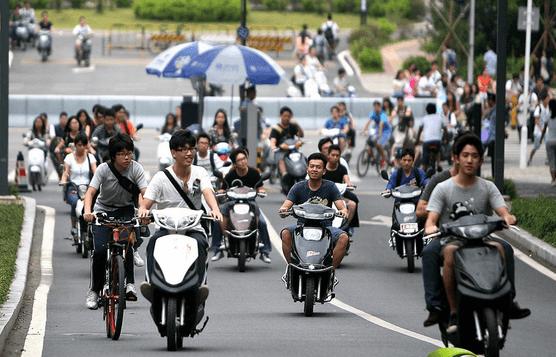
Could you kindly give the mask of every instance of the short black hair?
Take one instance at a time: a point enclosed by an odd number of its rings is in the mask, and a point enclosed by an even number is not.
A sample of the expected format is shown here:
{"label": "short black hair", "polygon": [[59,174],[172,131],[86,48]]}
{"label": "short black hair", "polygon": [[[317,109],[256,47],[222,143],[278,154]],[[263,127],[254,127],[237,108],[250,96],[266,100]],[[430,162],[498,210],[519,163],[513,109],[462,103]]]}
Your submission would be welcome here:
{"label": "short black hair", "polygon": [[321,139],[320,139],[318,143],[318,150],[321,151],[322,151],[322,147],[328,142],[333,143],[333,140],[329,137],[325,137]]}
{"label": "short black hair", "polygon": [[328,150],[328,154],[329,154],[333,151],[335,150],[341,153],[341,151],[340,146],[336,144],[333,144],[329,146]]}
{"label": "short black hair", "polygon": [[326,167],[327,162],[327,158],[323,154],[319,152],[315,152],[308,156],[307,163],[308,163],[313,160],[320,160],[323,162],[323,166]]}
{"label": "short black hair", "polygon": [[188,147],[193,148],[196,146],[196,139],[194,135],[189,130],[179,129],[172,136],[169,143],[171,150],[174,150],[188,146]]}
{"label": "short black hair", "polygon": [[121,104],[116,104],[111,107],[111,108],[114,112],[115,113],[116,113],[123,109],[125,110],[125,107]]}
{"label": "short black hair", "polygon": [[539,100],[543,101],[549,96],[548,89],[545,87],[540,91],[538,96]]}
{"label": "short black hair", "polygon": [[117,153],[126,150],[133,152],[134,150],[134,145],[133,141],[129,135],[120,133],[118,133],[110,139],[108,147],[109,153],[111,160],[115,158]]}
{"label": "short black hair", "polygon": [[472,133],[468,133],[458,138],[454,145],[454,155],[459,156],[463,150],[465,146],[470,145],[475,147],[479,153],[480,156],[482,157],[484,153],[484,148],[480,138],[476,134]]}
{"label": "short black hair", "polygon": [[211,140],[210,136],[206,133],[204,132],[202,132],[197,135],[197,144],[201,138],[206,138],[208,141],[209,145],[211,144]]}
{"label": "short black hair", "polygon": [[87,145],[88,143],[88,139],[87,135],[83,132],[79,132],[75,138],[74,141],[75,144],[81,143],[83,145]]}
{"label": "short black hair", "polygon": [[66,116],[67,118],[68,114],[68,113],[64,111],[62,111],[59,115],[59,117]]}
{"label": "short black hair", "polygon": [[233,150],[230,155],[230,159],[233,164],[237,163],[236,162],[237,156],[240,154],[244,154],[247,158],[249,155],[248,150],[245,149],[247,148],[240,147]]}
{"label": "short black hair", "polygon": [[426,113],[430,115],[431,114],[436,114],[437,110],[436,108],[436,104],[432,103],[428,103],[426,106]]}
{"label": "short black hair", "polygon": [[335,110],[339,111],[339,107],[337,105],[333,105],[330,109],[330,113],[331,112]]}
{"label": "short black hair", "polygon": [[382,105],[380,101],[376,100],[374,101],[373,102],[373,106],[377,106],[378,105],[382,107]]}
{"label": "short black hair", "polygon": [[399,158],[403,158],[403,157],[408,155],[415,159],[415,150],[412,148],[406,147],[408,148],[403,148],[399,157]]}
{"label": "short black hair", "polygon": [[115,111],[111,108],[106,108],[104,112],[104,116],[106,117],[108,117],[106,116],[115,117]]}
{"label": "short black hair", "polygon": [[280,115],[281,115],[285,112],[289,112],[291,116],[292,115],[293,117],[293,112],[291,108],[287,106],[284,106],[280,108]]}

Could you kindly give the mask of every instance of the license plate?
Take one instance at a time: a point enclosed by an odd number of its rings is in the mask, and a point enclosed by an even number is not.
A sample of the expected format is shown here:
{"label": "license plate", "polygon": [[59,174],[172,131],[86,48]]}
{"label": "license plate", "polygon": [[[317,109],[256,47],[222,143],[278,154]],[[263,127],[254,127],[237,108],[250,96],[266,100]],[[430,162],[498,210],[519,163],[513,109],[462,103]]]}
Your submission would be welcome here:
{"label": "license plate", "polygon": [[417,232],[418,228],[418,224],[416,223],[404,223],[400,224],[400,229],[402,232],[403,233],[412,233]]}

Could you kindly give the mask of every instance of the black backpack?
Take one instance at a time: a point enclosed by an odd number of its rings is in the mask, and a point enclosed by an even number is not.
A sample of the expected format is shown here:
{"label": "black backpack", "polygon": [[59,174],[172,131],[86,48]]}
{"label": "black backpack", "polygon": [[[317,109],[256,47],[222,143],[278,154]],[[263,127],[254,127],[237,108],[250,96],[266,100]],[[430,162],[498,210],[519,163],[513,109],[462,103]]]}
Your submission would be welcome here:
{"label": "black backpack", "polygon": [[334,35],[332,25],[331,27],[330,25],[326,27],[324,31],[324,35],[326,39],[329,43],[332,43],[334,40]]}
{"label": "black backpack", "polygon": [[[215,153],[211,151],[210,152],[209,158],[212,172],[210,173],[208,174],[213,174],[211,173],[217,170],[216,169],[215,161],[214,157]],[[193,161],[193,165],[197,165],[198,161],[198,157],[196,154]]]}

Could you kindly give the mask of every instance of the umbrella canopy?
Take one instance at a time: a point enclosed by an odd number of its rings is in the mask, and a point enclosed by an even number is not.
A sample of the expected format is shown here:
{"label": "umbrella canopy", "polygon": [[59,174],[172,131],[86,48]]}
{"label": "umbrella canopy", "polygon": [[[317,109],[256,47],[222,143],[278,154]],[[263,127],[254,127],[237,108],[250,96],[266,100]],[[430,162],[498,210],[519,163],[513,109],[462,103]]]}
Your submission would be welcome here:
{"label": "umbrella canopy", "polygon": [[188,64],[183,67],[181,72],[183,77],[204,76],[209,83],[234,85],[239,85],[248,81],[253,84],[278,84],[285,72],[274,60],[264,53],[255,49],[239,45],[228,45],[215,47],[195,57]]}
{"label": "umbrella canopy", "polygon": [[179,77],[184,77],[182,74],[182,68],[189,63],[193,58],[206,51],[214,47],[202,41],[195,41],[174,46],[164,51],[155,57],[146,67],[146,73],[149,74],[158,76],[174,78]]}

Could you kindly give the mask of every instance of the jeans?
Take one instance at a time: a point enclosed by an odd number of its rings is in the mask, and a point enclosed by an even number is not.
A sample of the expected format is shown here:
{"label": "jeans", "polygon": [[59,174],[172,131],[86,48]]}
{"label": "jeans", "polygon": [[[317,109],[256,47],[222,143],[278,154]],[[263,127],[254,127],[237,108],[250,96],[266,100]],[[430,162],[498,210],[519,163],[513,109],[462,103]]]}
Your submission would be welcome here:
{"label": "jeans", "polygon": [[[443,261],[441,253],[442,246],[439,239],[433,239],[424,249],[422,253],[422,267],[426,306],[427,310],[431,311],[441,309],[444,304],[444,289],[442,277],[440,271]],[[512,297],[515,298],[516,294],[515,285],[515,273],[514,252],[511,245],[502,239],[491,237],[492,240],[502,244],[505,254],[505,258],[506,270],[511,286]]]}
{"label": "jeans", "polygon": [[[105,282],[105,266],[107,258],[107,254],[108,242],[112,240],[112,228],[96,225],[92,225],[93,241],[93,248],[91,274],[91,281],[90,286],[91,290],[97,293],[100,293]],[[126,283],[134,284],[134,271],[133,250],[132,246],[128,246],[125,256]],[[123,219],[129,219],[134,216],[134,212],[133,205],[129,207],[124,207],[108,213],[111,216]],[[136,237],[139,237],[139,229],[135,229]],[[127,233],[123,232],[121,234],[122,238],[127,237]],[[134,246],[138,247],[138,243]]]}

